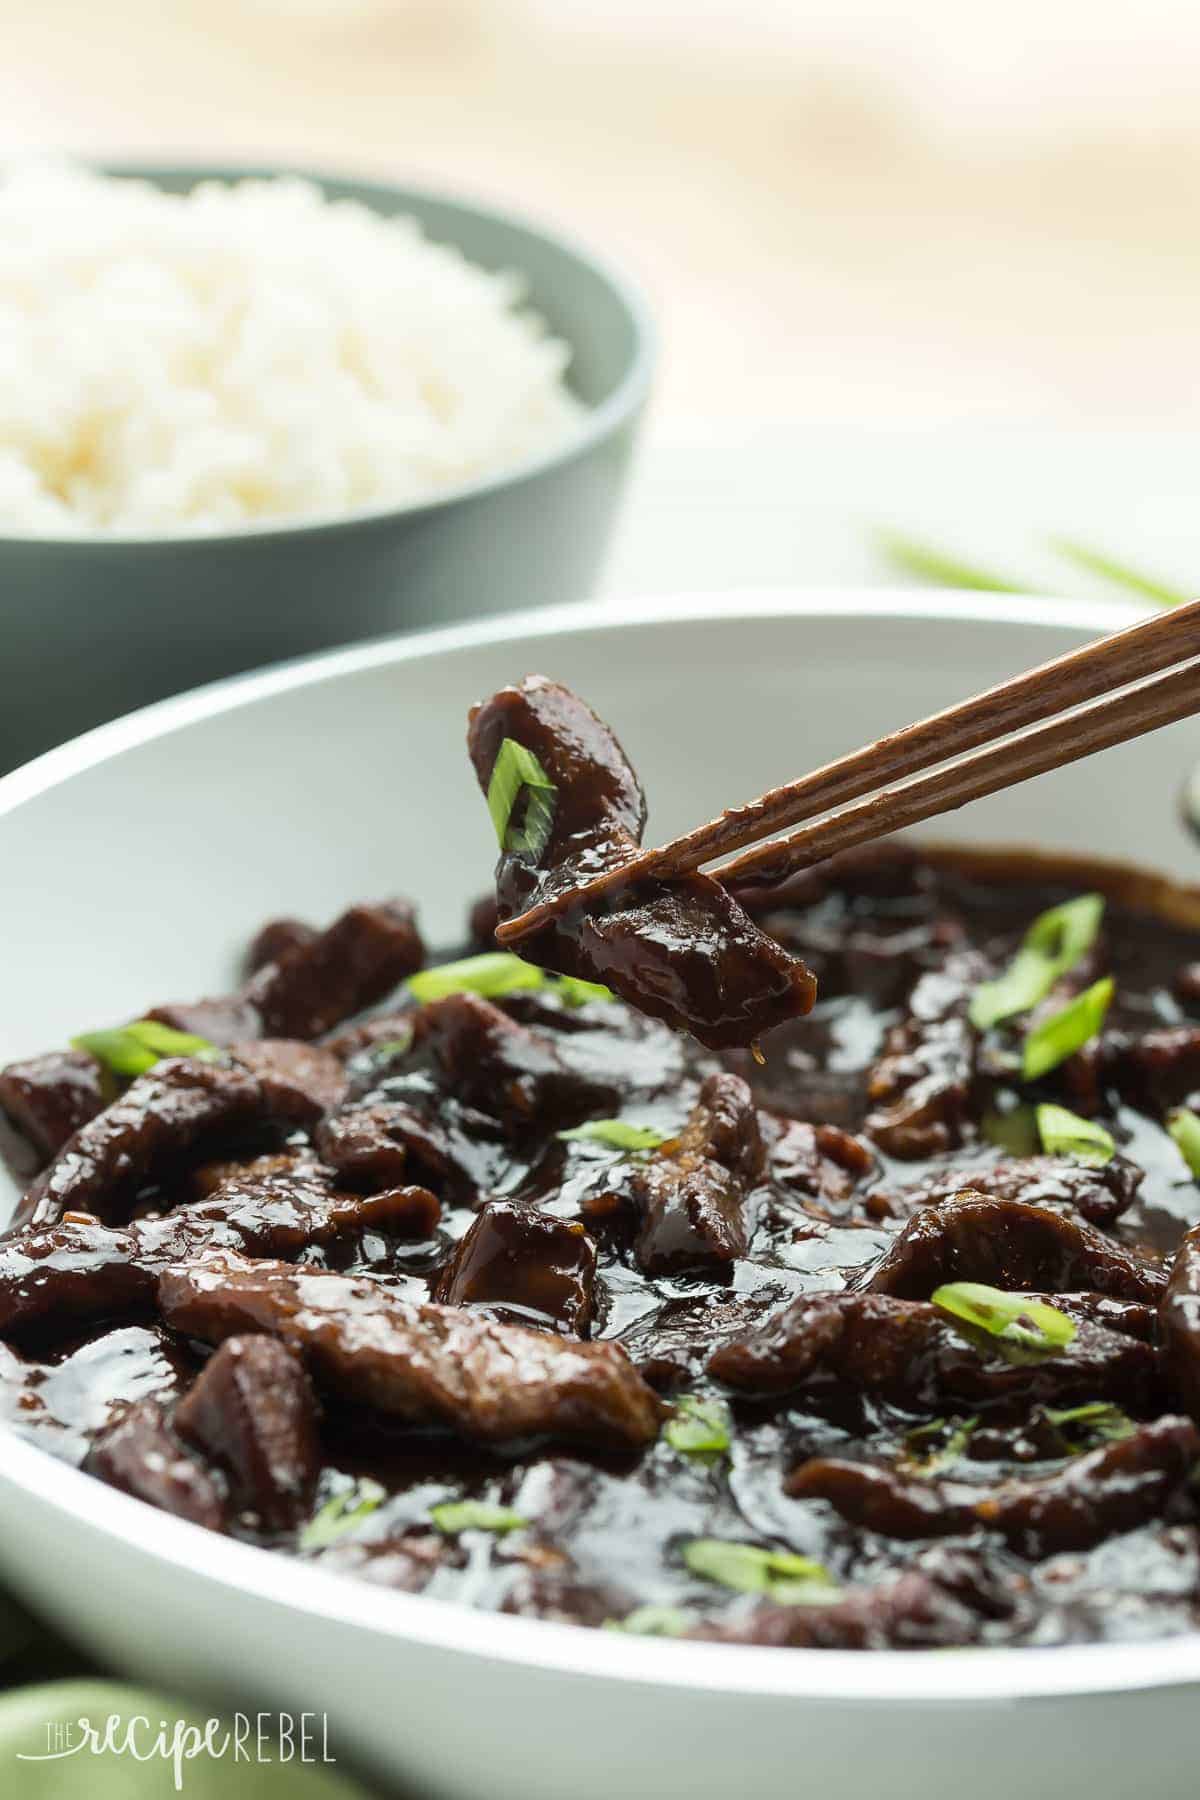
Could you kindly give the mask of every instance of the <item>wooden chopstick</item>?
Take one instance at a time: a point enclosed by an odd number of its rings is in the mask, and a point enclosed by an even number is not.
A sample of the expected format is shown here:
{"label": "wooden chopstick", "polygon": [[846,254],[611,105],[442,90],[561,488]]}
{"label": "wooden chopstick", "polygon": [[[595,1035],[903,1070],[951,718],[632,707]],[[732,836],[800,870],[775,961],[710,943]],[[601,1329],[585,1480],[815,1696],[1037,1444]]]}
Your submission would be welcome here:
{"label": "wooden chopstick", "polygon": [[[603,893],[631,882],[677,876],[867,795],[880,788],[889,789],[872,809],[855,808],[855,818],[874,822],[853,840],[857,843],[967,802],[968,793],[891,824],[896,796],[891,784],[1023,730],[1200,655],[1200,604],[1199,600],[1153,617],[1053,660],[853,752],[820,769],[727,812],[663,846],[639,852],[625,863],[498,926],[497,941],[503,944],[533,931],[570,906],[595,902]],[[799,867],[843,847],[829,822],[801,834],[792,867]],[[749,870],[756,881],[786,839],[721,868],[720,879]],[[984,794],[1054,767],[1053,761],[1008,778],[1000,774],[1014,750],[1002,745]],[[1157,726],[1149,723],[1124,730],[1117,743]],[[1061,744],[1048,754],[1068,762]],[[925,804],[907,793],[906,806]],[[1077,756],[1106,746],[1100,740]]]}
{"label": "wooden chopstick", "polygon": [[716,871],[721,882],[742,887],[768,884],[786,874],[966,804],[1200,712],[1200,661],[1199,657],[1178,668],[1161,673],[1112,699],[1107,697],[1022,733],[872,794],[827,817],[813,821],[787,837],[753,847]]}

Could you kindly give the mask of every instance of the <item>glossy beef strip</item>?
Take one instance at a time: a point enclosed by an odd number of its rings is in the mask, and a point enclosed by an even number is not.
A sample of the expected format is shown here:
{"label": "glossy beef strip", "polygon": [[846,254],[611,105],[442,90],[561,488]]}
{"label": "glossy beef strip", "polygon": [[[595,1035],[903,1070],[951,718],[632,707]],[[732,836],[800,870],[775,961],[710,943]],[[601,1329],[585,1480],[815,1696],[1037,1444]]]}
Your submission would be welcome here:
{"label": "glossy beef strip", "polygon": [[[690,1032],[711,1047],[749,1042],[782,1021],[810,1011],[817,991],[809,970],[765,935],[716,880],[698,874],[665,883],[646,883],[610,896],[596,913],[568,907],[559,918],[514,948],[540,966],[605,984],[640,1009]],[[630,861],[640,844],[646,817],[645,798],[635,773],[611,730],[570,690],[541,676],[529,676],[518,686],[502,690],[472,710],[467,741],[477,778],[486,795],[504,739],[513,739],[534,755],[556,790],[549,838],[540,851],[505,852],[496,871],[500,919],[511,919],[536,902],[568,894],[582,880]]]}
{"label": "glossy beef strip", "polygon": [[24,1194],[11,1229],[53,1223],[69,1211],[91,1212],[111,1223],[119,1218],[142,1186],[167,1174],[179,1162],[257,1127],[310,1123],[320,1111],[311,1096],[271,1076],[260,1078],[236,1064],[170,1057],[136,1079],[117,1100],[78,1131]]}
{"label": "glossy beef strip", "polygon": [[336,1192],[326,1186],[277,1175],[253,1180],[231,1179],[208,1200],[114,1229],[85,1214],[68,1214],[56,1224],[32,1228],[0,1242],[0,1336],[20,1335],[33,1329],[67,1331],[81,1318],[113,1317],[153,1303],[159,1271],[170,1264],[224,1249],[283,1259],[356,1232],[372,1231],[403,1238],[431,1236],[440,1210],[436,1197],[421,1188],[394,1188],[369,1197]]}
{"label": "glossy beef strip", "polygon": [[1168,1285],[1160,1306],[1160,1326],[1164,1364],[1174,1390],[1194,1420],[1200,1425],[1200,1225],[1196,1225],[1186,1236],[1176,1252]]}
{"label": "glossy beef strip", "polygon": [[[1128,1437],[1072,1459],[1062,1470],[1040,1479],[1014,1480],[975,1504],[974,1512],[980,1523],[1004,1536],[1011,1548],[1036,1560],[1061,1551],[1083,1551],[1110,1536],[1132,1530],[1162,1513],[1174,1493],[1182,1492],[1200,1462],[1200,1433],[1191,1421],[1169,1415],[1139,1427]],[[1191,1503],[1192,1517],[1198,1516],[1195,1501]]]}
{"label": "glossy beef strip", "polygon": [[470,992],[448,996],[420,1008],[413,1023],[412,1064],[428,1059],[443,1090],[517,1133],[535,1123],[548,1129],[606,1111],[619,1101],[619,1085],[571,1065],[568,1037],[556,1037],[516,1021],[496,1005]]}
{"label": "glossy beef strip", "polygon": [[705,1079],[696,1105],[679,1137],[633,1168],[628,1185],[640,1222],[633,1248],[640,1267],[651,1275],[668,1274],[685,1270],[718,1272],[745,1254],[748,1242],[747,1191],[764,1167],[764,1150],[757,1112],[748,1085],[736,1074],[718,1073]]}
{"label": "glossy beef strip", "polygon": [[795,1500],[826,1500],[845,1521],[866,1530],[901,1540],[933,1538],[970,1531],[975,1522],[970,1498],[954,1498],[944,1484],[868,1463],[835,1458],[814,1458],[805,1462],[788,1476],[784,1490]]}
{"label": "glossy beef strip", "polygon": [[557,1332],[587,1337],[596,1309],[596,1249],[582,1224],[553,1217],[528,1204],[496,1199],[484,1205],[440,1272],[433,1289],[433,1299],[448,1305],[480,1305],[517,1311],[526,1321],[545,1324]]}
{"label": "glossy beef strip", "polygon": [[950,1326],[932,1305],[884,1295],[840,1292],[803,1295],[753,1335],[720,1348],[707,1363],[710,1375],[741,1392],[757,1395],[784,1394],[824,1375],[896,1403],[935,1411],[947,1404],[1055,1404],[1104,1398],[1139,1411],[1149,1407],[1157,1391],[1156,1360],[1152,1348],[1132,1337],[1083,1321],[1069,1346],[1035,1360],[994,1339],[976,1341]]}
{"label": "glossy beef strip", "polygon": [[329,1050],[295,1039],[264,1038],[240,1043],[232,1047],[231,1056],[241,1066],[250,1070],[260,1081],[266,1106],[274,1114],[284,1118],[308,1121],[337,1107],[345,1096],[347,1083],[345,1070],[336,1056]]}
{"label": "glossy beef strip", "polygon": [[874,1587],[849,1590],[843,1597],[820,1605],[761,1605],[743,1623],[702,1625],[686,1635],[700,1640],[782,1647],[857,1650],[949,1647],[971,1641],[977,1634],[977,1617],[957,1596],[915,1571]]}
{"label": "glossy beef strip", "polygon": [[35,1150],[41,1163],[55,1155],[72,1135],[104,1108],[113,1095],[106,1087],[102,1066],[94,1057],[82,1051],[70,1050],[54,1052],[11,1064],[0,1072],[0,1109],[7,1114],[17,1132]]}
{"label": "glossy beef strip", "polygon": [[223,1485],[202,1459],[180,1441],[173,1430],[166,1410],[155,1399],[135,1402],[97,1434],[84,1466],[88,1471],[106,1483],[170,1513],[217,1531],[224,1529],[228,1510]]}
{"label": "glossy beef strip", "polygon": [[448,1426],[475,1440],[500,1443],[536,1435],[632,1449],[650,1441],[657,1431],[662,1405],[613,1343],[582,1344],[547,1333],[498,1322],[457,1307],[403,1301],[377,1283],[225,1255],[194,1266],[168,1269],[160,1279],[159,1302],[166,1321],[185,1333],[213,1343],[243,1331],[269,1331],[302,1352],[321,1385],[387,1415],[413,1423]]}
{"label": "glossy beef strip", "polygon": [[970,1281],[1009,1290],[1088,1290],[1131,1301],[1156,1302],[1166,1282],[1161,1268],[1094,1229],[1046,1208],[1017,1201],[991,1199],[969,1188],[941,1206],[929,1207],[914,1215],[861,1284],[875,1292],[922,1300],[944,1283]]}
{"label": "glossy beef strip", "polygon": [[302,941],[290,941],[277,959],[260,965],[241,990],[231,996],[158,1006],[146,1016],[224,1047],[258,1037],[312,1040],[323,1036],[348,1017],[385,998],[402,979],[422,966],[425,954],[411,906],[403,900],[353,906],[326,930]]}
{"label": "glossy beef strip", "polygon": [[[1118,1152],[1099,1168],[1064,1156],[1038,1155],[971,1169],[969,1185],[973,1192],[1000,1201],[1019,1201],[1080,1216],[1090,1224],[1108,1229],[1135,1203],[1145,1178],[1144,1170]],[[949,1200],[964,1190],[963,1176],[940,1170],[917,1185],[887,1191],[893,1210],[901,1212]]]}
{"label": "glossy beef strip", "polygon": [[494,1119],[451,1099],[432,1101],[428,1095],[414,1094],[413,1100],[380,1097],[347,1107],[319,1123],[315,1135],[317,1148],[345,1186],[373,1192],[414,1178],[433,1183],[445,1199],[473,1205],[488,1191],[507,1145],[503,1129]]}
{"label": "glossy beef strip", "polygon": [[303,1361],[276,1338],[256,1335],[230,1338],[219,1347],[174,1411],[174,1430],[223,1469],[229,1481],[232,1505],[264,1530],[288,1530],[308,1515],[320,1467],[316,1401]]}
{"label": "glossy beef strip", "polygon": [[942,968],[921,975],[910,996],[906,1018],[889,1032],[884,1055],[872,1071],[868,1085],[869,1112],[864,1126],[867,1136],[889,1155],[902,1160],[922,1159],[957,1147],[962,1143],[975,1081],[976,1034],[966,1014],[975,989],[990,971],[986,962],[975,950],[948,955]]}
{"label": "glossy beef strip", "polygon": [[320,935],[315,928],[301,920],[289,917],[282,917],[265,923],[251,940],[243,960],[244,975],[248,978],[267,965],[280,962],[294,951],[306,948]]}

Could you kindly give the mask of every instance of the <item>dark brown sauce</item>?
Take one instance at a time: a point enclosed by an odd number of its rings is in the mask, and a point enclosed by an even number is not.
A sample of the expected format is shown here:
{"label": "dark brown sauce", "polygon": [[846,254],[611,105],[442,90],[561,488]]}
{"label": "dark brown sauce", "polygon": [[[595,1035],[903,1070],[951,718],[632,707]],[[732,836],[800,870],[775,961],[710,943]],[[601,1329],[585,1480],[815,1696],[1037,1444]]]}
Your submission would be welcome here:
{"label": "dark brown sauce", "polygon": [[[867,1122],[888,1109],[867,1091],[919,983],[954,1015],[956,969],[1002,967],[1037,913],[1092,886],[1110,895],[1097,967],[1116,977],[1116,999],[1105,1029],[1111,1063],[1055,1075],[1037,1093],[1083,1109],[1081,1081],[1094,1079],[1093,1108],[1142,1177],[1139,1192],[1105,1231],[1152,1280],[1200,1215],[1200,1195],[1167,1131],[1160,1091],[1138,1093],[1121,1057],[1152,1033],[1200,1025],[1200,1003],[1178,976],[1200,957],[1200,898],[1136,872],[1009,853],[910,852],[896,846],[800,880],[791,903],[755,901],[758,924],[818,974],[815,1010],[767,1035],[761,1067],[747,1051],[710,1052],[615,1001],[567,1007],[550,992],[515,993],[500,1003],[506,1015],[557,1048],[567,1075],[543,1072],[528,1122],[517,1130],[485,1084],[463,1099],[477,1071],[450,1068],[421,1050],[359,1051],[348,1062],[360,1099],[423,1109],[453,1127],[454,1175],[421,1174],[443,1203],[435,1236],[413,1242],[372,1231],[304,1251],[303,1263],[381,1278],[400,1295],[423,1300],[488,1197],[586,1230],[596,1250],[592,1342],[618,1339],[670,1404],[687,1395],[724,1402],[733,1423],[727,1454],[684,1454],[662,1434],[644,1448],[591,1449],[552,1438],[481,1448],[325,1393],[313,1514],[365,1477],[387,1496],[312,1557],[366,1578],[488,1608],[597,1625],[647,1606],[674,1608],[686,1629],[765,1642],[1039,1644],[1160,1637],[1200,1627],[1200,1499],[1185,1470],[1135,1522],[1067,1548],[990,1528],[972,1507],[1016,1481],[1056,1480],[1091,1449],[1067,1446],[1039,1404],[922,1400],[916,1373],[908,1396],[825,1375],[775,1397],[737,1391],[705,1371],[710,1354],[739,1335],[752,1340],[798,1295],[837,1294],[864,1281],[926,1195],[943,1197],[986,1180],[1011,1154],[982,1135],[984,1115],[1010,1115],[1031,1098],[1005,1065],[1005,1033],[970,1046],[971,1072],[952,1116],[937,1093],[921,1128],[958,1140],[924,1154],[896,1154]],[[745,1242],[722,1262],[647,1270],[630,1221],[630,1185],[654,1158],[556,1135],[565,1122],[612,1116],[677,1137],[694,1114],[702,1081],[723,1068],[745,1077],[761,1109],[765,1162],[739,1178]],[[170,1403],[203,1365],[208,1347],[161,1326],[148,1305],[68,1335],[47,1328],[0,1345],[0,1405],[15,1430],[73,1462],[126,1403],[150,1397]],[[716,1539],[815,1559],[843,1596],[808,1607],[726,1588],[688,1568],[685,1544]],[[902,1536],[896,1497],[866,1524],[826,1497],[795,1497],[796,1472],[819,1461],[872,1466],[908,1483],[917,1510],[939,1504],[948,1529]],[[466,1498],[509,1509],[529,1522],[521,1529],[440,1534],[430,1509]],[[1137,1424],[1184,1411],[1146,1349],[1147,1404],[1128,1406]],[[962,1051],[957,1026],[930,1052],[924,1024],[908,1049],[936,1085]],[[1154,1331],[1152,1304],[1110,1298],[1105,1316],[1126,1332]],[[298,1540],[234,1512],[226,1529],[287,1554]],[[964,1430],[961,1450],[934,1476],[912,1468]],[[543,1330],[547,1319],[514,1299],[491,1312]],[[158,1202],[195,1200],[179,1170]],[[804,1122],[845,1134],[863,1156],[834,1134],[815,1146]],[[1045,1200],[1031,1171],[1021,1199]],[[572,1255],[570,1235],[555,1240],[554,1257]]]}

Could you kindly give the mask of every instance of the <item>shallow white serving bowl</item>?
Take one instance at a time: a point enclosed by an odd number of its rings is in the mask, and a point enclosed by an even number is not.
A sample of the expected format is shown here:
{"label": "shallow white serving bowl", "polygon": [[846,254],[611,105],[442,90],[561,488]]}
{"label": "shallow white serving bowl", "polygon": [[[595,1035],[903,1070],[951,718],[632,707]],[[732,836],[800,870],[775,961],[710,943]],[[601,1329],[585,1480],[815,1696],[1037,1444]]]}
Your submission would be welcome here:
{"label": "shallow white serving bowl", "polygon": [[[234,952],[270,913],[330,916],[349,899],[404,891],[419,900],[430,939],[456,939],[466,902],[486,886],[495,851],[462,745],[468,702],[532,668],[573,682],[614,724],[648,784],[655,837],[1135,616],[1127,607],[843,592],[723,597],[536,614],[356,649],[210,688],[108,726],[0,782],[0,940],[5,947],[0,1059],[32,1051],[165,998],[210,992],[232,976]],[[1069,1800],[1195,1796],[1194,1719],[1200,1696],[1200,1634],[1157,1644],[947,1654],[786,1652],[642,1640],[484,1614],[339,1578],[209,1534],[108,1489],[5,1434],[0,1446],[0,1574],[88,1648],[142,1675],[248,1711],[261,1704],[329,1712],[333,1750],[414,1793],[474,1800],[639,1800],[651,1797],[921,1795],[923,1800],[1010,1800],[1015,1791]],[[1200,754],[1200,728],[1189,723],[975,807],[954,823],[953,836],[1101,852],[1195,878],[1200,860],[1176,821],[1183,772]]]}

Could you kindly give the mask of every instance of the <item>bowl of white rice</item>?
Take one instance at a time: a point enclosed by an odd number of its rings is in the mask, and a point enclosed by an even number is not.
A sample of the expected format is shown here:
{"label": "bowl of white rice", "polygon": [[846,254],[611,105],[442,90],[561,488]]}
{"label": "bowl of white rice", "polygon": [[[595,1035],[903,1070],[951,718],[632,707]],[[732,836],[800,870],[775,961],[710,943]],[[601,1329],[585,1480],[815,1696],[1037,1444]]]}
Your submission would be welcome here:
{"label": "bowl of white rice", "polygon": [[103,720],[175,691],[285,657],[433,622],[582,598],[591,590],[608,541],[649,387],[653,339],[643,303],[627,281],[568,238],[491,207],[393,185],[254,169],[87,169],[63,163],[0,169],[0,770]]}

